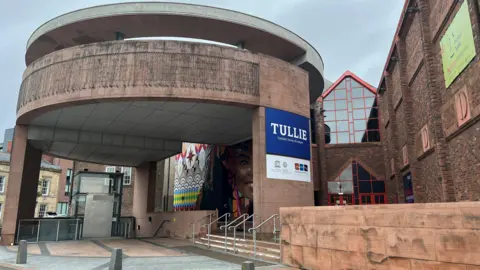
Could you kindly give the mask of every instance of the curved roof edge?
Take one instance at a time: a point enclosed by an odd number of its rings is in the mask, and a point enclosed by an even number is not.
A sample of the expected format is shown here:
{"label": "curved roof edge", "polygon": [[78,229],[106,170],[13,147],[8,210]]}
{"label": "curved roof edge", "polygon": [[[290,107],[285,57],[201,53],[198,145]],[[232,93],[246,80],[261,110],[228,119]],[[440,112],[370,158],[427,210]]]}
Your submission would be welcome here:
{"label": "curved roof edge", "polygon": [[305,40],[291,31],[277,24],[261,18],[241,12],[203,5],[165,2],[133,2],[129,3],[119,3],[102,5],[76,10],[56,17],[44,23],[33,32],[27,43],[27,51],[36,39],[54,29],[77,22],[102,17],[124,15],[155,14],[171,14],[186,15],[230,22],[265,31],[287,40],[305,50],[307,54],[307,58],[323,73],[324,66],[323,59],[315,48]]}

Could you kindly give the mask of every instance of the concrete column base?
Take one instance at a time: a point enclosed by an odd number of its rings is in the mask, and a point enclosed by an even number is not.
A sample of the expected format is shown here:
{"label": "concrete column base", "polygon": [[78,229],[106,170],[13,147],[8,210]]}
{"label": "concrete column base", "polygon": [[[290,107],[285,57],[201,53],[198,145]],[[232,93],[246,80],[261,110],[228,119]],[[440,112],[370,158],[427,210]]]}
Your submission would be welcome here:
{"label": "concrete column base", "polygon": [[15,237],[17,230],[18,220],[34,218],[36,202],[41,160],[41,151],[32,147],[28,142],[27,136],[28,134],[28,129],[26,126],[18,125],[15,126],[12,152],[10,162],[10,169],[5,201],[5,207],[2,226],[2,245],[9,245],[14,243]]}

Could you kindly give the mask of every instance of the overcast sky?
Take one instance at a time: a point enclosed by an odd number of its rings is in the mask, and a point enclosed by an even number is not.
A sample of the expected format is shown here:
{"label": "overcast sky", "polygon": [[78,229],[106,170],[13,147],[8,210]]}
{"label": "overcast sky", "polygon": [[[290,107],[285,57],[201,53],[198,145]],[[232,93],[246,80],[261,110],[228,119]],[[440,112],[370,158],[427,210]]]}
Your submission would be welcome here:
{"label": "overcast sky", "polygon": [[[168,2],[178,2],[209,5],[239,11],[267,19],[291,30],[304,38],[317,49],[324,61],[326,78],[334,82],[345,70],[350,70],[374,86],[378,84],[400,15],[404,0],[182,0]],[[0,138],[3,142],[3,130],[14,126],[16,117],[16,103],[22,76],[25,66],[24,58],[26,42],[33,31],[46,21],[64,13],[78,9],[96,5],[128,1],[96,0],[0,0],[0,58],[1,62],[0,69],[1,89],[2,96],[0,107]]]}

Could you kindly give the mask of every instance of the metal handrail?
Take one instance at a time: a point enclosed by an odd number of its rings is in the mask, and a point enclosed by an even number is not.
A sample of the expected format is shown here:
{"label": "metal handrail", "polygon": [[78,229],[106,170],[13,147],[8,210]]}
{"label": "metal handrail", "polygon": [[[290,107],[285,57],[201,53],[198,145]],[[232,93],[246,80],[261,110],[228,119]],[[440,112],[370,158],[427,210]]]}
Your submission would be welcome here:
{"label": "metal handrail", "polygon": [[218,221],[224,217],[225,217],[225,224],[227,224],[228,216],[229,218],[231,214],[229,213],[225,213],[225,214],[221,216],[215,220],[208,224],[204,224],[203,226],[207,226],[207,242],[209,249],[210,247],[210,243],[211,225],[214,223]]}
{"label": "metal handrail", "polygon": [[223,230],[222,228],[226,228],[230,226],[236,222],[237,221],[244,217],[244,216],[248,214],[243,214],[240,216],[239,217],[228,224],[221,226],[220,229]]}
{"label": "metal handrail", "polygon": [[247,214],[243,214],[241,215],[236,219],[231,222],[230,223],[220,227],[221,230],[224,230],[221,228],[226,228],[225,231],[225,245],[224,243],[225,252],[227,252],[227,235],[228,227],[229,227],[236,222],[242,218],[246,218],[244,217],[249,215]]}
{"label": "metal handrail", "polygon": [[159,227],[158,227],[156,231],[152,237],[156,237],[156,234],[157,236],[159,230],[163,227],[164,223],[168,222],[169,223],[172,221],[170,220],[163,220]]}
{"label": "metal handrail", "polygon": [[192,241],[194,245],[195,243],[195,224],[203,220],[208,217],[210,218],[210,224],[211,222],[212,216],[213,216],[217,215],[214,213],[210,213],[206,216],[205,216],[198,220],[194,222],[189,223],[191,226],[192,224]]}
{"label": "metal handrail", "polygon": [[236,228],[241,225],[243,224],[243,239],[245,240],[246,237],[245,232],[246,234],[246,230],[245,226],[246,222],[247,221],[251,218],[254,217],[255,214],[253,214],[245,218],[244,219],[244,220],[236,225],[228,227],[227,230],[230,230],[230,228],[234,228],[234,234],[233,239],[234,237],[234,243],[233,248],[234,254],[236,251]]}
{"label": "metal handrail", "polygon": [[256,258],[256,233],[257,229],[264,225],[267,222],[273,218],[274,229],[273,232],[275,235],[276,231],[276,226],[275,219],[280,216],[277,214],[275,214],[271,216],[257,226],[249,229],[248,231],[251,233],[253,231],[254,250],[254,258]]}

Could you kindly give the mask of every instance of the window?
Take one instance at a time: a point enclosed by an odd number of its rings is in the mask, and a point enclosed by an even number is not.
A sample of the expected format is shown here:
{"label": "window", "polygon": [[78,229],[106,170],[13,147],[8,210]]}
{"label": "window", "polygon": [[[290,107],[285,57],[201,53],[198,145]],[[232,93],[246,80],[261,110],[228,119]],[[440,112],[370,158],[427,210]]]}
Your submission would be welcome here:
{"label": "window", "polygon": [[38,216],[41,218],[43,218],[45,215],[47,209],[47,205],[43,204],[41,204],[40,206],[39,204],[39,209]]}
{"label": "window", "polygon": [[1,202],[0,204],[0,217],[1,219],[3,215],[2,211],[3,209],[3,205]]}
{"label": "window", "polygon": [[41,186],[41,192],[42,196],[48,196],[49,194],[50,179],[46,178],[45,177],[42,181]]}
{"label": "window", "polygon": [[69,196],[70,194],[71,181],[73,172],[72,169],[67,169],[66,180],[65,190],[64,194],[65,196]]}
{"label": "window", "polygon": [[57,209],[56,213],[59,215],[68,215],[68,203],[62,202],[63,203],[58,203],[57,205]]}
{"label": "window", "polygon": [[124,173],[123,180],[123,185],[131,185],[131,174],[132,168],[130,167],[122,167],[122,173]]}
{"label": "window", "polygon": [[340,83],[324,98],[323,107],[325,111],[325,124],[330,130],[330,144],[351,143],[356,143],[380,141],[377,101],[376,94],[369,89],[363,86],[351,77],[345,77],[345,79]]}
{"label": "window", "polygon": [[[115,173],[116,169],[116,167],[114,166],[108,166],[105,168],[105,172],[111,173]],[[107,187],[110,183],[111,179],[105,179],[105,183],[104,183]]]}
{"label": "window", "polygon": [[0,193],[4,193],[5,191],[5,176],[0,176]]}
{"label": "window", "polygon": [[384,180],[375,178],[366,168],[353,159],[341,172],[336,178],[328,182],[329,204],[331,205],[338,204],[339,198],[347,204],[380,204],[385,203],[385,197],[386,189]]}

